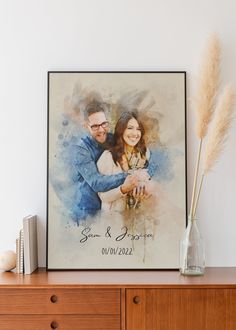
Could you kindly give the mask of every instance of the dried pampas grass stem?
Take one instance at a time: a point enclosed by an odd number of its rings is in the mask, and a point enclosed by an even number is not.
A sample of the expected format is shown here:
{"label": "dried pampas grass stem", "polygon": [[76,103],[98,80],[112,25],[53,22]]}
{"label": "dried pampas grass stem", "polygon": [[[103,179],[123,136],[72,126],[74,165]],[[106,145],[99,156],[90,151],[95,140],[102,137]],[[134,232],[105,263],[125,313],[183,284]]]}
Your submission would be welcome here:
{"label": "dried pampas grass stem", "polygon": [[198,203],[199,197],[201,190],[204,177],[212,168],[217,161],[222,151],[226,141],[228,134],[229,129],[233,118],[233,114],[234,106],[236,102],[236,95],[235,91],[231,85],[225,87],[219,100],[218,104],[216,108],[216,112],[214,120],[213,119],[211,130],[210,130],[205,152],[205,159],[204,163],[203,172],[195,203],[193,210],[193,215],[195,216]]}
{"label": "dried pampas grass stem", "polygon": [[197,112],[197,121],[196,125],[197,135],[200,140],[199,143],[197,159],[195,170],[193,186],[191,203],[190,210],[190,217],[193,217],[193,213],[196,196],[197,181],[199,173],[199,165],[201,156],[202,146],[202,142],[207,133],[209,124],[212,118],[214,112],[215,104],[215,100],[220,82],[220,57],[221,49],[219,40],[216,35],[212,35],[209,39],[207,45],[203,62],[201,67],[199,84],[197,94],[195,99],[195,103]]}

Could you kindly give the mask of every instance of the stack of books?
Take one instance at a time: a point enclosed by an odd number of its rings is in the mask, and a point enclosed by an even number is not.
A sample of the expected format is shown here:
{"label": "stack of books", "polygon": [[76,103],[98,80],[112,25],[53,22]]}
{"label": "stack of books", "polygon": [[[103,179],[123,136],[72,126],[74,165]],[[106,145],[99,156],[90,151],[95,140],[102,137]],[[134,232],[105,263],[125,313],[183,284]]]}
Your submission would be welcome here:
{"label": "stack of books", "polygon": [[16,253],[17,257],[16,264],[16,273],[21,273],[30,274],[37,269],[38,265],[38,251],[37,228],[37,215],[32,216],[30,215],[23,219],[23,229],[20,230],[19,236],[16,240]]}

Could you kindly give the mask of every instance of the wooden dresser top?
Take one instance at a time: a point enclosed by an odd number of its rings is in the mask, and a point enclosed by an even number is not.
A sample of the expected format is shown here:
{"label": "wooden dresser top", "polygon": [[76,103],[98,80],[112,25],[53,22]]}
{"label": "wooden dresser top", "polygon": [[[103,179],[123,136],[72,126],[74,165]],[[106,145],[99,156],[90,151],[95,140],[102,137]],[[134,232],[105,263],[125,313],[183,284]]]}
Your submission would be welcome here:
{"label": "wooden dresser top", "polygon": [[40,268],[30,275],[18,274],[11,272],[0,272],[0,287],[17,287],[24,288],[28,287],[33,288],[58,287],[62,288],[71,287],[82,288],[89,287],[136,288],[134,287],[151,288],[188,288],[211,287],[236,287],[236,267],[231,267],[229,268],[207,268],[205,272],[204,276],[183,276],[177,271],[164,271],[160,270],[156,271],[151,270],[115,271],[46,271],[45,268]]}

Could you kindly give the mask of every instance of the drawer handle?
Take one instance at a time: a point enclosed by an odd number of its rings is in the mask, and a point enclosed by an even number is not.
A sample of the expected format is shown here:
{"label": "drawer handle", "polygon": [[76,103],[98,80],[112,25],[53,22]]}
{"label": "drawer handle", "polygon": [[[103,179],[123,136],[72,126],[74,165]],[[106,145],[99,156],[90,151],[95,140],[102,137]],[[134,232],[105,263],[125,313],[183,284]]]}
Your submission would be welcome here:
{"label": "drawer handle", "polygon": [[135,304],[139,304],[141,302],[141,298],[138,296],[134,296],[133,301]]}
{"label": "drawer handle", "polygon": [[50,326],[51,326],[52,329],[57,329],[58,327],[58,323],[56,321],[52,321]]}
{"label": "drawer handle", "polygon": [[56,303],[58,299],[56,295],[52,295],[50,299],[52,303]]}

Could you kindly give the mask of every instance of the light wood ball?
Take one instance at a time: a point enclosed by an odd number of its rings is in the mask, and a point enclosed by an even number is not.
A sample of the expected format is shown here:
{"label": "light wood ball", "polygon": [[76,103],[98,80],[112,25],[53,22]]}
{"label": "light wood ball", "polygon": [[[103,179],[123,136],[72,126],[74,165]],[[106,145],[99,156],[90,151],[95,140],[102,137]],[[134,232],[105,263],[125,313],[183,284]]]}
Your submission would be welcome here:
{"label": "light wood ball", "polygon": [[7,271],[9,271],[15,268],[16,266],[16,253],[13,251],[5,251],[0,254],[0,270]]}

